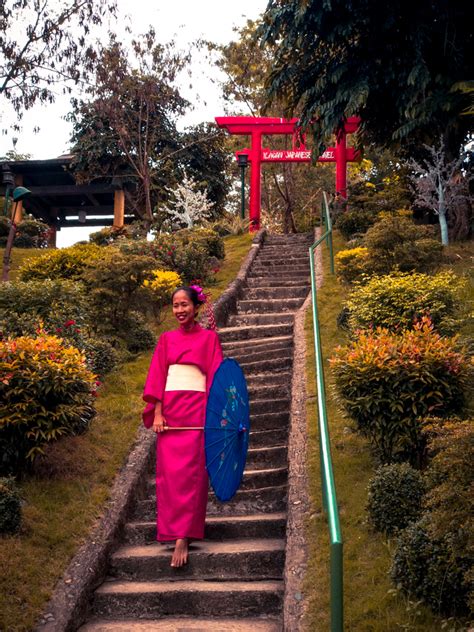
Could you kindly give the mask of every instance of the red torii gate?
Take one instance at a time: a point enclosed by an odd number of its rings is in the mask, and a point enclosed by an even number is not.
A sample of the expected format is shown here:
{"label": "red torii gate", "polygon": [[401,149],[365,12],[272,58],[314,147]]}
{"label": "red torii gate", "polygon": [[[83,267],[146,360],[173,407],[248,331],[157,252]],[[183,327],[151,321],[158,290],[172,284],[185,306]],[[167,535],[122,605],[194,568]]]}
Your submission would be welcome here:
{"label": "red torii gate", "polygon": [[[246,155],[251,166],[250,185],[250,203],[249,208],[250,232],[258,231],[260,227],[261,183],[261,162],[311,162],[311,151],[305,148],[305,138],[298,126],[299,120],[295,118],[287,120],[282,118],[266,117],[234,116],[236,117],[215,117],[218,126],[235,135],[251,135],[251,147],[236,152],[236,158],[240,155]],[[343,129],[336,135],[336,146],[327,148],[317,160],[319,162],[336,162],[336,192],[347,198],[346,175],[347,162],[360,161],[360,153],[353,148],[346,145],[346,135],[356,132],[361,120],[357,117],[351,117],[345,120]],[[262,137],[268,135],[293,135],[293,150],[273,150],[262,147]]]}

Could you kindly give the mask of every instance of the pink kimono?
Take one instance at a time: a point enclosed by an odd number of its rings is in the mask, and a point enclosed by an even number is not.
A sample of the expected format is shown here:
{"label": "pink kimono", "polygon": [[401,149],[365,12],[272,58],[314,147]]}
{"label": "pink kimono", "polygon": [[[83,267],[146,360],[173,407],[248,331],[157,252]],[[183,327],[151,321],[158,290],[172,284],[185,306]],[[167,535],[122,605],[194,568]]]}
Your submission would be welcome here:
{"label": "pink kimono", "polygon": [[[156,401],[162,401],[162,414],[168,426],[204,426],[207,397],[215,373],[223,358],[217,332],[203,329],[197,322],[189,332],[180,328],[162,334],[155,349],[145,385],[143,399],[148,403],[142,415],[145,426],[149,429],[153,423]],[[167,430],[157,436],[157,461],[156,478],[157,500],[157,541],[167,541],[182,538],[203,539],[208,490],[208,478],[205,466],[204,432],[199,430]]]}

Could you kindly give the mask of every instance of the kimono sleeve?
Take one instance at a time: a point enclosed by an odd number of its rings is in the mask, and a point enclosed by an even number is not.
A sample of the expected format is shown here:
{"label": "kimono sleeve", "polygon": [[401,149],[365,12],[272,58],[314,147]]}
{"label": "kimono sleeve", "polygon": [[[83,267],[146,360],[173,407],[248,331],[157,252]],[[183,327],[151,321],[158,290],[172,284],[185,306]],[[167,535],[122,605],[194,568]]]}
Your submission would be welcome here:
{"label": "kimono sleeve", "polygon": [[150,365],[144,388],[143,400],[148,403],[143,412],[142,416],[144,424],[147,428],[151,427],[153,423],[155,404],[159,401],[163,400],[168,368],[167,362],[166,341],[164,333],[160,338],[155,349]]}
{"label": "kimono sleeve", "polygon": [[214,375],[217,370],[222,362],[223,358],[223,354],[220,342],[217,333],[213,331],[213,335],[210,344],[211,348],[209,354],[209,362],[206,379],[206,385],[207,395],[209,395],[210,388],[211,388]]}

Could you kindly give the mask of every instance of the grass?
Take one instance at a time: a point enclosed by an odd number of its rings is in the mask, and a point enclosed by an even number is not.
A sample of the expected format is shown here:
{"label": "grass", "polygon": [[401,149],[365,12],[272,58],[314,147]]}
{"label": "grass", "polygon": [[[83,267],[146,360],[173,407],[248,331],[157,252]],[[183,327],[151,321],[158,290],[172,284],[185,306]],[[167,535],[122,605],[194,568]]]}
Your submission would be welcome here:
{"label": "grass", "polygon": [[[48,251],[44,249],[28,248],[15,248],[15,246],[12,250],[10,266],[10,270],[9,279],[14,280],[17,278],[18,270],[27,259],[31,258],[35,258],[44,254]],[[0,258],[3,259],[4,248],[0,248]]]}
{"label": "grass", "polygon": [[[329,272],[328,250],[324,247],[324,279],[322,288],[318,292],[318,303],[326,376],[327,403],[333,462],[344,543],[344,576],[345,632],[392,632],[404,630],[416,632],[439,632],[444,622],[419,603],[413,603],[394,590],[388,576],[394,543],[371,531],[366,524],[365,506],[367,497],[367,485],[376,465],[366,441],[351,431],[349,420],[343,416],[336,404],[328,363],[328,359],[337,345],[345,343],[345,335],[337,326],[336,320],[346,296],[346,291]],[[329,630],[329,541],[327,521],[321,512],[322,502],[321,498],[317,422],[316,389],[312,316],[309,309],[305,325],[308,352],[307,361],[308,395],[307,409],[309,444],[309,473],[312,510],[306,525],[310,552],[309,566],[305,582],[309,603],[306,624],[308,630]],[[450,248],[455,264],[450,266],[460,273],[465,273],[469,259],[472,263],[473,249],[472,245],[454,245]],[[342,238],[335,234],[335,252],[345,247]],[[452,624],[445,629],[455,629]]]}
{"label": "grass", "polygon": [[[152,352],[139,356],[113,372],[106,378],[97,402],[98,413],[87,433],[83,436],[65,439],[51,446],[45,459],[35,468],[35,474],[19,484],[24,501],[22,531],[16,536],[0,538],[0,630],[19,632],[31,630],[51,594],[54,587],[72,557],[100,517],[114,478],[122,465],[135,439],[143,405],[141,398],[144,381]],[[236,275],[251,243],[250,234],[225,238],[226,258],[211,289],[214,301]],[[175,326],[169,309],[159,328],[158,333]],[[17,251],[16,265],[27,256],[35,256],[39,251]]]}

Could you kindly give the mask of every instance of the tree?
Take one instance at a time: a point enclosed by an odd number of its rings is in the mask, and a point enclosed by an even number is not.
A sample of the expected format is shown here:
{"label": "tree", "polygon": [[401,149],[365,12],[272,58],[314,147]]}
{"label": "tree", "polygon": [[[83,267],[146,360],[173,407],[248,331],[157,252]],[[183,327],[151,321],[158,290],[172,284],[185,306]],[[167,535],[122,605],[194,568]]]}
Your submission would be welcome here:
{"label": "tree", "polygon": [[180,138],[181,150],[176,156],[180,169],[195,180],[197,185],[202,191],[206,191],[208,199],[213,204],[212,215],[216,218],[222,215],[230,187],[230,179],[228,173],[230,165],[229,153],[225,144],[225,137],[223,133],[215,124],[203,123],[186,129]]}
{"label": "tree", "polygon": [[197,222],[209,219],[213,204],[209,200],[206,192],[199,189],[196,181],[185,173],[182,181],[174,188],[167,188],[173,199],[171,206],[167,206],[163,209],[172,225],[175,226],[176,222],[180,224],[180,227],[193,228]]}
{"label": "tree", "polygon": [[331,0],[324,2],[317,0],[270,0],[263,18],[260,32],[263,43],[274,51],[275,59],[267,80],[268,99],[284,99],[287,116],[300,107],[303,124],[311,125],[320,148],[347,116],[360,115],[363,122],[362,135],[382,145],[424,141],[428,143],[443,133],[447,149],[456,156],[472,125],[472,118],[460,114],[469,106],[469,94],[455,88],[456,84],[472,78],[472,8],[469,0],[460,0],[456,2],[423,0],[415,3],[401,2],[382,3],[376,0],[361,1]]}
{"label": "tree", "polygon": [[175,51],[172,45],[157,44],[154,30],[150,29],[141,40],[132,40],[133,57],[113,35],[108,45],[100,50],[97,60],[94,85],[88,89],[91,101],[73,101],[73,111],[70,116],[73,126],[74,158],[72,168],[78,181],[88,182],[99,177],[114,177],[124,183],[134,183],[135,213],[147,224],[151,224],[153,217],[153,206],[165,196],[165,186],[174,180],[174,161],[171,155],[179,149],[178,134],[175,125],[175,118],[184,112],[188,104],[175,85],[177,75],[189,60]]}
{"label": "tree", "polygon": [[115,0],[72,0],[57,3],[52,0],[4,0],[0,5],[0,95],[9,101],[20,118],[23,110],[30,109],[37,101],[52,103],[55,99],[54,84],[61,84],[63,92],[71,92],[71,84],[86,81],[95,63],[95,52],[93,46],[86,42],[92,25],[100,25],[107,16],[114,16],[116,8]]}
{"label": "tree", "polygon": [[416,193],[415,203],[434,212],[439,218],[441,233],[442,244],[446,246],[449,242],[447,220],[449,212],[461,203],[469,201],[469,184],[474,177],[471,173],[462,174],[462,167],[466,163],[467,153],[462,153],[459,158],[450,161],[447,157],[443,141],[442,139],[437,147],[424,145],[427,155],[425,159],[421,161],[411,159],[408,163],[413,170],[412,182]]}

